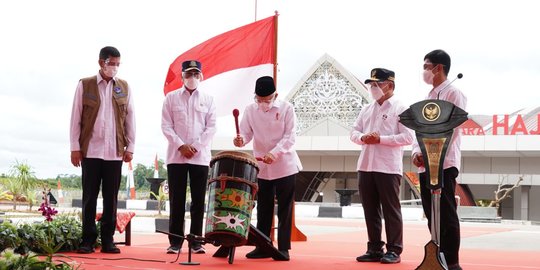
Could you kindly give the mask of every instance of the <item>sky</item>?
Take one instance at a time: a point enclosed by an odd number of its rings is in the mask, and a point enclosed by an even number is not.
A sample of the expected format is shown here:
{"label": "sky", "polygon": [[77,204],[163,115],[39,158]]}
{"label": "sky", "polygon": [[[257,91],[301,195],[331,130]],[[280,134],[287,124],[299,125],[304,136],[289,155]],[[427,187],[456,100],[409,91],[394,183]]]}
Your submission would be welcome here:
{"label": "sky", "polygon": [[[520,109],[540,106],[540,90],[536,82],[540,75],[540,43],[538,36],[540,1],[475,0],[440,1],[436,0],[381,0],[373,1],[343,0],[322,1],[316,0],[199,0],[195,1],[165,0],[142,1],[134,0],[20,0],[0,2],[0,174],[7,173],[17,161],[28,163],[38,178],[53,178],[60,174],[80,174],[80,169],[70,164],[69,125],[74,92],[79,79],[97,74],[99,50],[105,46],[116,46],[122,55],[118,77],[128,80],[132,90],[136,113],[137,136],[133,162],[151,166],[155,157],[164,158],[167,143],[160,129],[163,86],[169,65],[181,53],[214,36],[279,12],[278,35],[278,93],[284,98],[325,52],[362,81],[369,77],[371,68],[382,67],[396,71],[396,96],[408,106],[423,99],[431,88],[422,81],[423,56],[431,50],[444,49],[453,58],[449,79],[462,72],[463,78],[453,83],[468,96],[468,114],[508,114]],[[233,116],[219,117],[216,137],[234,137]]]}

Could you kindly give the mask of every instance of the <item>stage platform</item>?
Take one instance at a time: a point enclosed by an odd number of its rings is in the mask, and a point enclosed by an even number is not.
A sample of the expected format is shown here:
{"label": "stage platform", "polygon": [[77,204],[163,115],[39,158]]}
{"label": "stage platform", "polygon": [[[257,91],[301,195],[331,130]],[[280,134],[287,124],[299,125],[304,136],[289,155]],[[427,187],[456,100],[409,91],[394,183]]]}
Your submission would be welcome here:
{"label": "stage platform", "polygon": [[[118,269],[227,269],[258,270],[291,269],[298,270],[381,269],[415,269],[420,263],[423,257],[423,248],[430,238],[425,221],[406,221],[404,225],[404,248],[401,264],[387,265],[376,263],[357,263],[355,257],[365,252],[367,237],[364,219],[327,218],[296,218],[297,227],[308,237],[307,242],[292,242],[291,261],[275,261],[271,259],[246,259],[245,254],[254,248],[250,246],[237,247],[233,264],[229,264],[226,258],[211,257],[218,247],[206,244],[207,254],[192,254],[192,261],[201,265],[180,265],[179,263],[188,261],[187,245],[185,244],[180,255],[166,254],[165,250],[168,246],[167,236],[159,233],[132,232],[132,246],[120,246],[122,254],[102,254],[97,248],[96,253],[85,255],[74,253],[63,253],[82,265],[80,269],[95,270]],[[519,222],[511,223],[480,223],[462,222],[461,260],[461,267],[468,270],[493,269],[508,270],[512,269],[535,270],[540,268],[540,226],[523,224]],[[119,240],[124,236],[119,235]]]}

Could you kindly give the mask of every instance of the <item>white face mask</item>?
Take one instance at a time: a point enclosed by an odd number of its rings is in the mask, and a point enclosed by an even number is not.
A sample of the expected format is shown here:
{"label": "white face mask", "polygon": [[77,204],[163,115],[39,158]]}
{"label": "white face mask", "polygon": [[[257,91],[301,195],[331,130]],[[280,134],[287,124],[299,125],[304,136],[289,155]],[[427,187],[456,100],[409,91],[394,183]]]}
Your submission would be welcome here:
{"label": "white face mask", "polygon": [[378,100],[384,96],[384,94],[382,90],[379,86],[371,86],[370,90],[371,96],[372,96],[374,100]]}
{"label": "white face mask", "polygon": [[432,85],[433,83],[434,75],[432,71],[433,70],[424,70],[423,73],[423,79],[426,84]]}
{"label": "white face mask", "polygon": [[112,66],[104,65],[103,72],[106,76],[111,78],[115,77],[118,71],[118,66]]}
{"label": "white face mask", "polygon": [[274,101],[273,100],[269,103],[264,102],[258,103],[257,104],[259,109],[265,112],[269,111],[273,106]]}
{"label": "white face mask", "polygon": [[200,82],[200,80],[193,77],[192,77],[185,79],[184,83],[186,88],[190,89],[188,90],[193,90],[197,89],[198,86]]}

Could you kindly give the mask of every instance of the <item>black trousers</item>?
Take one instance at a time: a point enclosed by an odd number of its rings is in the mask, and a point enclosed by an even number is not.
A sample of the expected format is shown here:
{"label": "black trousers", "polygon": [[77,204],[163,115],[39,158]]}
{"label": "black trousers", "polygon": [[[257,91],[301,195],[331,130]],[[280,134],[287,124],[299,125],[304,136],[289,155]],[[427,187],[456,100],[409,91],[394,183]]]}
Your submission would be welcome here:
{"label": "black trousers", "polygon": [[[190,233],[195,235],[202,236],[204,212],[204,206],[209,166],[187,164],[167,164],[168,174],[168,178],[170,209],[169,232],[178,235],[184,236],[184,230],[186,197],[186,193],[189,173],[189,181],[191,196],[191,203],[190,210],[191,220]],[[171,245],[176,245],[181,246],[184,240],[173,236],[169,236],[169,241]]]}
{"label": "black trousers", "polygon": [[83,158],[82,163],[82,186],[83,190],[82,201],[82,221],[83,225],[82,238],[82,243],[87,244],[94,244],[97,238],[96,217],[97,198],[101,188],[103,200],[103,211],[101,221],[101,239],[103,245],[113,243],[113,236],[115,232],[118,194],[121,176],[122,161],[107,161],[102,159],[88,158]]}
{"label": "black trousers", "polygon": [[[443,170],[443,187],[441,192],[440,205],[440,250],[444,253],[447,264],[452,265],[459,263],[460,231],[460,227],[455,196],[456,179],[459,173],[458,169],[454,167]],[[426,187],[427,180],[427,173],[420,173],[419,178],[420,178],[421,198],[424,212],[428,220],[428,226],[431,231],[431,190]]]}
{"label": "black trousers", "polygon": [[258,179],[258,185],[259,189],[257,195],[257,229],[258,229],[267,236],[270,237],[270,235],[274,213],[274,206],[275,198],[277,198],[278,233],[277,241],[279,250],[289,250],[291,247],[291,238],[292,214],[294,201],[296,174],[294,174],[289,176],[273,180]]}
{"label": "black trousers", "polygon": [[402,176],[395,174],[389,174],[377,172],[367,172],[359,171],[359,188],[362,198],[362,202],[368,235],[368,250],[375,252],[382,251],[385,242],[381,240],[382,236],[382,219],[384,215],[385,229],[387,240],[386,247],[387,251],[392,251],[401,255],[403,248],[403,225],[400,201],[399,200],[399,190]]}

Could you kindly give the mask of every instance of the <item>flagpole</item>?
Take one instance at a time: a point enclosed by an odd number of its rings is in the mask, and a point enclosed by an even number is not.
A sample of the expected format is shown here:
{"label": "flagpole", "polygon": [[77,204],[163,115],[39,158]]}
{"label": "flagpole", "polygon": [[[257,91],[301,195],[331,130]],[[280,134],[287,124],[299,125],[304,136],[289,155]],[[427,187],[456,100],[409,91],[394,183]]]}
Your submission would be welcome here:
{"label": "flagpole", "polygon": [[277,53],[278,33],[278,18],[279,14],[277,10],[275,12],[274,21],[275,19],[274,28],[274,34],[275,38],[274,47],[274,58],[273,65],[274,63],[273,71],[274,83],[277,87]]}
{"label": "flagpole", "polygon": [[255,20],[253,21],[257,21],[257,0],[255,0],[255,8],[254,12],[255,18],[254,17]]}

